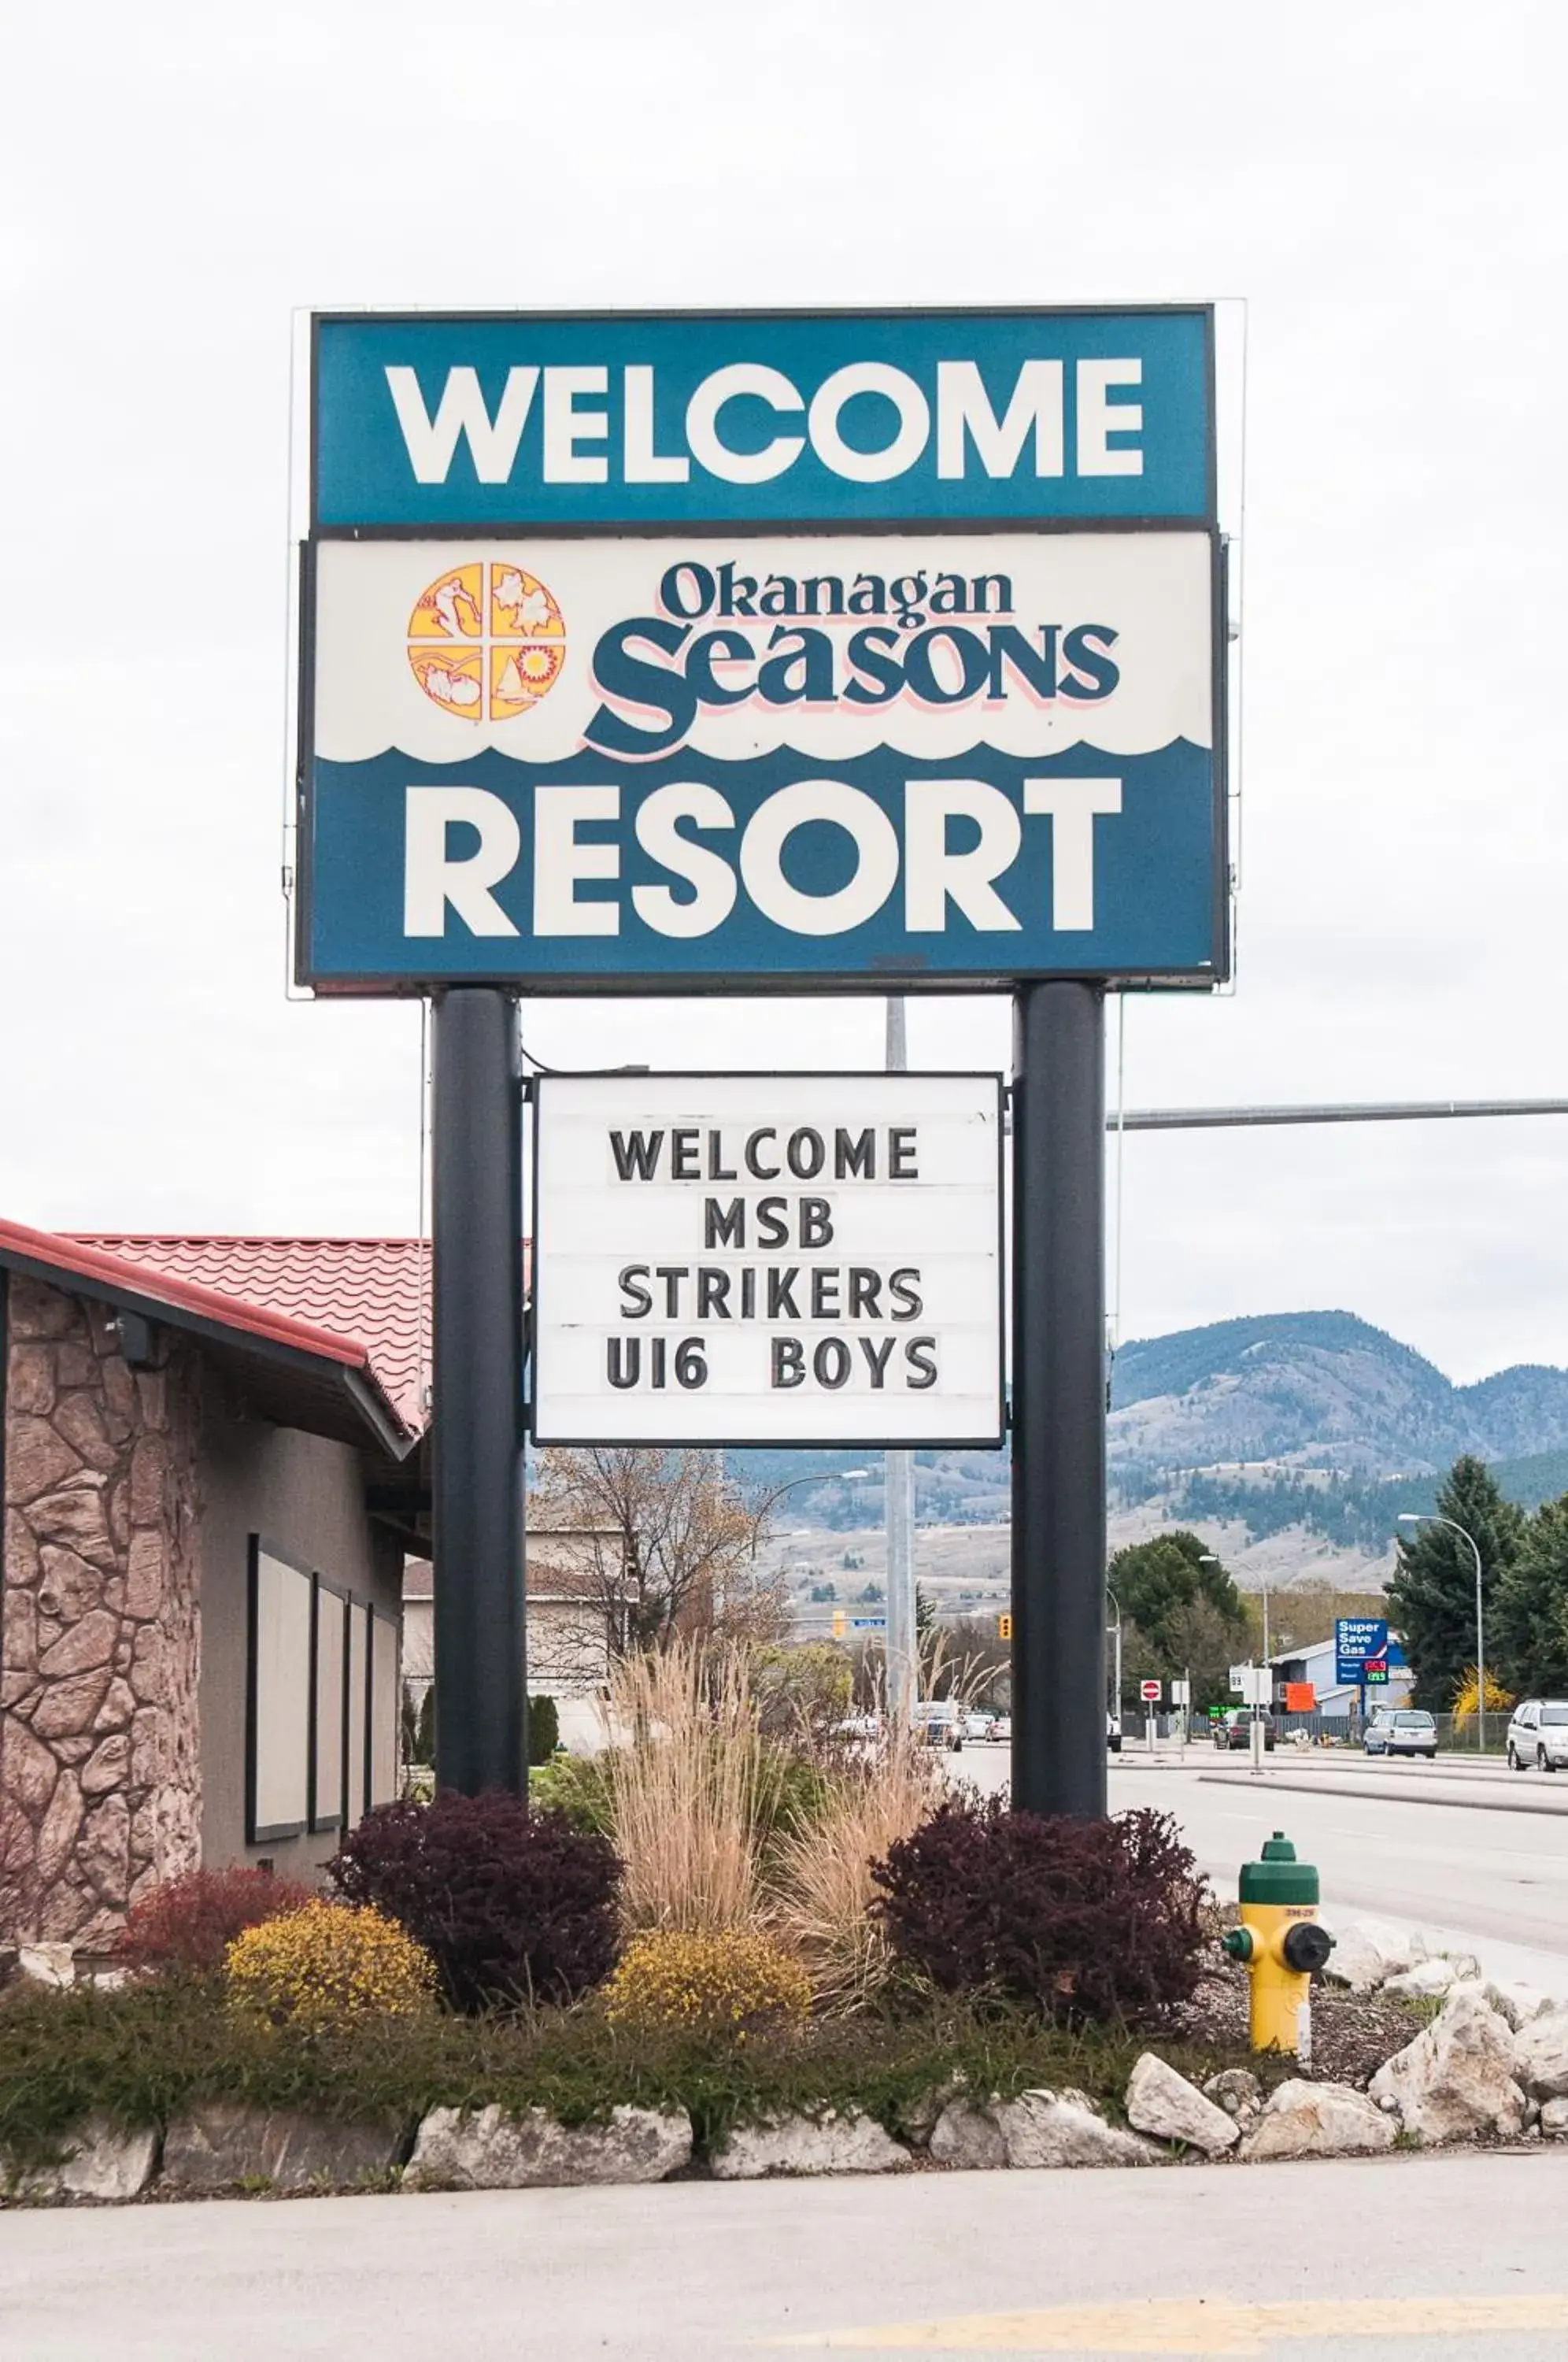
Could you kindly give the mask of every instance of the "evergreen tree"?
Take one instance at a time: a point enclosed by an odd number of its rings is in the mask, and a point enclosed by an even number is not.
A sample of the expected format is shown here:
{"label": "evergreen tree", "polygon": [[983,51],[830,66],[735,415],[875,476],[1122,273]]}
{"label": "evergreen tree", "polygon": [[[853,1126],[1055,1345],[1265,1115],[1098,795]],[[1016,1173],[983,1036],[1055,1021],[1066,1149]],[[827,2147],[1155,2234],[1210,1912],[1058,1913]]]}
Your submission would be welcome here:
{"label": "evergreen tree", "polygon": [[1230,1661],[1245,1649],[1247,1615],[1233,1579],[1220,1563],[1203,1563],[1211,1555],[1200,1536],[1180,1529],[1149,1541],[1128,1546],[1112,1557],[1106,1580],[1120,1606],[1124,1627],[1125,1674],[1171,1679],[1190,1669],[1195,1683],[1194,1705],[1218,1702],[1227,1694],[1226,1671]]}
{"label": "evergreen tree", "polygon": [[[1448,1711],[1465,1672],[1476,1662],[1475,1576],[1474,1561],[1465,1540],[1449,1526],[1430,1522],[1404,1530],[1397,1543],[1398,1565],[1386,1594],[1389,1620],[1401,1635],[1413,1675],[1415,1703],[1436,1712]],[[1489,1632],[1500,1578],[1518,1557],[1524,1521],[1520,1509],[1504,1498],[1485,1464],[1468,1454],[1457,1460],[1437,1494],[1437,1512],[1472,1537],[1481,1558],[1483,1609]]]}
{"label": "evergreen tree", "polygon": [[1526,1523],[1516,1560],[1499,1575],[1486,1652],[1503,1683],[1517,1696],[1568,1694],[1568,1497],[1545,1504]]}

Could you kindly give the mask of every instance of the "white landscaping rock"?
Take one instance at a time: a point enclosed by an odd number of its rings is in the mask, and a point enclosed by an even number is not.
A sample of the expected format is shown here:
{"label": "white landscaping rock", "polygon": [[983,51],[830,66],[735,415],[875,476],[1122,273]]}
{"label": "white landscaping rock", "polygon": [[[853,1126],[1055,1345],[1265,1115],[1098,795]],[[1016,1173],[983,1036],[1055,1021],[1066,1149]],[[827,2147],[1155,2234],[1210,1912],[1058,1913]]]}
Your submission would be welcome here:
{"label": "white landscaping rock", "polygon": [[1499,1982],[1487,1979],[1482,1981],[1482,1989],[1489,2003],[1517,2034],[1538,2017],[1549,2014],[1556,2005],[1551,1996],[1539,1989],[1522,1982]]}
{"label": "white landscaping rock", "polygon": [[1346,1985],[1355,1992],[1370,1992],[1381,1986],[1386,1979],[1410,1969],[1419,1953],[1414,1938],[1354,1922],[1343,1928],[1330,1930],[1335,1934],[1335,1948],[1323,1974],[1332,1983]]}
{"label": "white landscaping rock", "polygon": [[911,2154],[873,2119],[859,2113],[829,2111],[819,2118],[798,2115],[734,2128],[714,2152],[711,2161],[715,2179],[733,2180],[887,2172],[909,2169]]}
{"label": "white landscaping rock", "polygon": [[138,2196],[151,2180],[157,2161],[158,2135],[155,2129],[127,2131],[94,2114],[59,2144],[68,2153],[61,2163],[21,2172],[8,2172],[0,2159],[0,2189],[26,2198],[72,2197],[105,2202],[125,2202]]}
{"label": "white landscaping rock", "polygon": [[1202,2087],[1204,2095],[1235,2119],[1244,2131],[1255,2119],[1264,2104],[1263,2086],[1256,2075],[1246,2070],[1231,2069],[1220,2071],[1209,2079]]}
{"label": "white landscaping rock", "polygon": [[929,2140],[929,2153],[936,2162],[962,2169],[992,2169],[1004,2168],[1008,2162],[1005,2141],[991,2110],[961,2101],[949,2104],[939,2117]]}
{"label": "white landscaping rock", "polygon": [[494,2103],[470,2114],[453,2108],[435,2108],[421,2123],[403,2183],[412,2188],[504,2189],[657,2182],[690,2162],[693,2134],[688,2114],[617,2105],[604,2124],[568,2127],[536,2107],[514,2117]]}
{"label": "white landscaping rock", "polygon": [[265,2183],[279,2191],[359,2187],[388,2175],[400,2161],[406,2141],[406,2125],[353,2123],[316,2116],[300,2110],[256,2108],[224,2101],[196,2103],[168,2125],[163,2144],[162,2181],[171,2190],[207,2193],[248,2183]]}
{"label": "white landscaping rock", "polygon": [[1546,2101],[1568,2095],[1568,2011],[1559,2007],[1531,2022],[1514,2038],[1515,2071],[1521,2083],[1539,2099]]}
{"label": "white landscaping rock", "polygon": [[1017,2169],[1064,2167],[1146,2166],[1169,2160],[1154,2144],[1106,2123],[1085,2093],[1066,2088],[1059,2093],[1044,2090],[1024,2092],[1015,2101],[997,2105],[993,2111],[1002,2139],[1008,2167]]}
{"label": "white landscaping rock", "polygon": [[1516,2079],[1515,2038],[1503,2017],[1490,2006],[1478,1985],[1468,1982],[1454,1988],[1435,2022],[1379,2069],[1369,2085],[1370,2097],[1382,2106],[1392,2101],[1407,2133],[1430,2146],[1478,2136],[1514,2137],[1524,2128],[1525,2097]]}
{"label": "white landscaping rock", "polygon": [[1540,2130],[1544,2136],[1556,2138],[1568,2137],[1568,2096],[1547,2100],[1540,2109]]}
{"label": "white landscaping rock", "polygon": [[74,1950],[70,1943],[42,1942],[18,1945],[15,1966],[19,1975],[49,1987],[61,1989],[72,1988],[75,1981]]}
{"label": "white landscaping rock", "polygon": [[1438,1957],[1419,1961],[1407,1970],[1389,1976],[1383,1983],[1381,1991],[1388,1998],[1408,2000],[1438,1998],[1445,1995],[1457,1980],[1454,1965],[1447,1959]]}
{"label": "white landscaping rock", "polygon": [[1124,2104],[1130,2124],[1138,2131],[1165,2141],[1180,2142],[1212,2158],[1232,2148],[1241,2136],[1237,2121],[1155,2054],[1147,2051],[1137,2059],[1128,2082]]}
{"label": "white landscaping rock", "polygon": [[1291,2080],[1281,2084],[1271,2096],[1253,2129],[1244,2138],[1239,2155],[1246,2161],[1367,2154],[1391,2149],[1397,2137],[1394,2122],[1362,2093],[1346,2085]]}

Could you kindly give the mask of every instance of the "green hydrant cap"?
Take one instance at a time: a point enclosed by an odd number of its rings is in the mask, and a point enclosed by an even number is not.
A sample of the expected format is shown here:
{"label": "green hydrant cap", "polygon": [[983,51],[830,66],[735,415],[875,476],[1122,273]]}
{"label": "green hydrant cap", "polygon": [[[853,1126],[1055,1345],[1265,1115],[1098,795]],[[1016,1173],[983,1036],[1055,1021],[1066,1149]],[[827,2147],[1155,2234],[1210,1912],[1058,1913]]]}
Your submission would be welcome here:
{"label": "green hydrant cap", "polygon": [[1318,1869],[1297,1861],[1294,1846],[1282,1832],[1276,1830],[1262,1848],[1260,1860],[1242,1865],[1239,1890],[1241,1903],[1279,1905],[1317,1905],[1321,1899]]}

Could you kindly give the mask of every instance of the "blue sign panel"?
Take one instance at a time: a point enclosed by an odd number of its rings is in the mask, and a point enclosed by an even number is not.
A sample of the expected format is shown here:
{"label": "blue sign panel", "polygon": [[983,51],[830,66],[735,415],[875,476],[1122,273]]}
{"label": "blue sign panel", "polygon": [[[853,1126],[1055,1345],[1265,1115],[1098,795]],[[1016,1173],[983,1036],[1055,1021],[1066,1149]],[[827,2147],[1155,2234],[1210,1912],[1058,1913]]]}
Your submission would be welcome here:
{"label": "blue sign panel", "polygon": [[1012,533],[320,542],[306,583],[312,659],[304,726],[300,975],[322,989],[387,990],[458,978],[536,984],[554,991],[989,984],[1052,973],[1218,981],[1226,967],[1221,712],[1217,690],[1218,546],[1208,531]]}
{"label": "blue sign panel", "polygon": [[1212,524],[1214,515],[1211,316],[1206,307],[1133,310],[668,315],[321,315],[313,326],[313,529],[327,533],[375,528],[432,534],[730,525],[1152,520]]}
{"label": "blue sign panel", "polygon": [[[1336,1682],[1358,1684],[1371,1678],[1369,1668],[1384,1661],[1388,1645],[1388,1626],[1386,1618],[1337,1618],[1335,1623]],[[1386,1680],[1386,1665],[1382,1677]]]}

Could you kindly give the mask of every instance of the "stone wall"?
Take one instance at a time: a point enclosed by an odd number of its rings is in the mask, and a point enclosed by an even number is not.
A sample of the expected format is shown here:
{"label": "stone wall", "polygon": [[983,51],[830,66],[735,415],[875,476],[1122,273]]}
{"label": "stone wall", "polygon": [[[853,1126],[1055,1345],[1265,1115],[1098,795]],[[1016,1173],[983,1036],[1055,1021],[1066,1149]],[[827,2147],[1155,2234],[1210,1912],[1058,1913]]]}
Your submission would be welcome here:
{"label": "stone wall", "polygon": [[198,1707],[197,1429],[199,1373],[193,1348],[167,1330],[155,1330],[157,1368],[132,1371],[122,1358],[105,1307],[19,1276],[11,1281],[5,1467],[4,1624],[0,1648],[0,1934],[70,1942],[91,1953],[112,1945],[126,1906],[144,1886],[197,1862],[201,1817]]}

